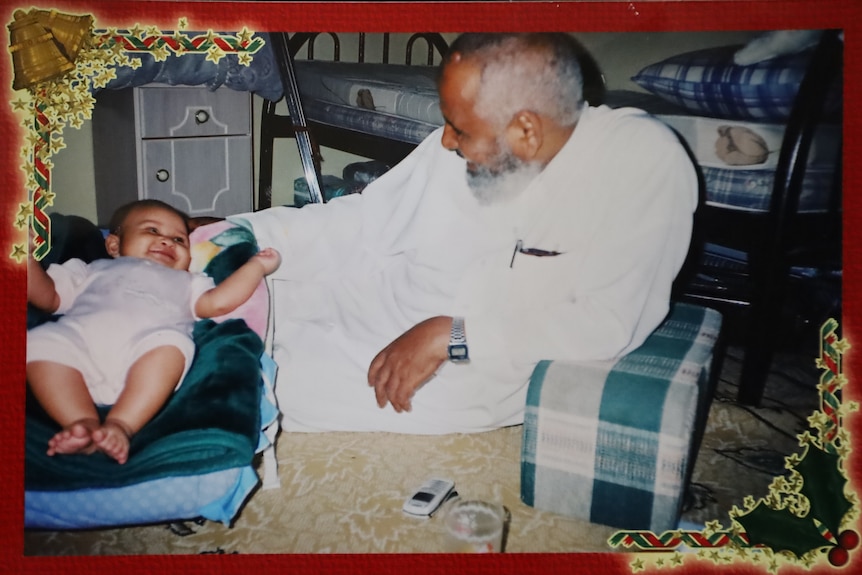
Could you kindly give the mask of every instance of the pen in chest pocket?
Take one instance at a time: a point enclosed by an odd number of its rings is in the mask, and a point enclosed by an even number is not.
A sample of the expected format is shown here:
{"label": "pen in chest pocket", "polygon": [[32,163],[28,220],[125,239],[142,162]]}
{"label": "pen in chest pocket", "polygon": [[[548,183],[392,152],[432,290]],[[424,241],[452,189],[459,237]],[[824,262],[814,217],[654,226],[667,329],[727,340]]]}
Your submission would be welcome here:
{"label": "pen in chest pocket", "polygon": [[523,245],[523,241],[519,239],[515,245],[510,263],[510,268],[513,268],[516,255],[519,253],[526,255],[541,257],[554,256],[560,255],[563,252],[543,250],[535,248],[525,248]]}

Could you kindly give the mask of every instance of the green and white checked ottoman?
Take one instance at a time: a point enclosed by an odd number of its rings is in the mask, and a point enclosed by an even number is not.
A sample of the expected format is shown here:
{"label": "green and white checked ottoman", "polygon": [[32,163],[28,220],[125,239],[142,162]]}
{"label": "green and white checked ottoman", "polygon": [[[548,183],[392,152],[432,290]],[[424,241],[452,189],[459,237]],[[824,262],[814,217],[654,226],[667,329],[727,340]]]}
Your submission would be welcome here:
{"label": "green and white checked ottoman", "polygon": [[667,318],[640,348],[617,360],[600,362],[541,361],[534,370],[529,387],[523,433],[521,465],[521,500],[537,508],[625,529],[646,529],[657,533],[677,528],[685,489],[688,483],[714,391],[712,359],[722,320],[718,311],[690,304],[674,303]]}

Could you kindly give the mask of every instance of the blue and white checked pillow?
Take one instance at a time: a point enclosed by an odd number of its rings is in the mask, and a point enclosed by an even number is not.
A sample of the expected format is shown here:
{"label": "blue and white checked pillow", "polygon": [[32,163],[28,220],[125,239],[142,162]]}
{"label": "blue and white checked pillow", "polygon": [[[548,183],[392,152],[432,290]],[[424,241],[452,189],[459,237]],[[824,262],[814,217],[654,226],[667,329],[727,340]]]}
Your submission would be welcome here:
{"label": "blue and white checked pillow", "polygon": [[732,57],[742,46],[723,46],[679,54],[645,67],[631,79],[638,85],[668,101],[695,113],[726,119],[784,120],[788,117],[812,51],[782,56],[745,66],[736,65]]}
{"label": "blue and white checked pillow", "polygon": [[[700,168],[703,173],[707,204],[751,211],[769,211],[775,176],[774,170],[727,169],[701,165]],[[803,180],[798,208],[798,212],[823,212],[829,209],[836,172],[834,167],[826,165],[808,166]]]}

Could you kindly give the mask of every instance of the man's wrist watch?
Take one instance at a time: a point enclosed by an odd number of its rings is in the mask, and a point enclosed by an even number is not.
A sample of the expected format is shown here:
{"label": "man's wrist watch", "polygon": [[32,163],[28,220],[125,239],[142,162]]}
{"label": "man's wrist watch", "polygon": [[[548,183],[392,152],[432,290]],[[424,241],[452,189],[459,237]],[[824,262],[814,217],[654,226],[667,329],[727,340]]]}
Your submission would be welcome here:
{"label": "man's wrist watch", "polygon": [[465,362],[469,361],[468,349],[464,327],[464,318],[460,317],[453,317],[451,326],[450,339],[448,347],[448,357],[451,362]]}

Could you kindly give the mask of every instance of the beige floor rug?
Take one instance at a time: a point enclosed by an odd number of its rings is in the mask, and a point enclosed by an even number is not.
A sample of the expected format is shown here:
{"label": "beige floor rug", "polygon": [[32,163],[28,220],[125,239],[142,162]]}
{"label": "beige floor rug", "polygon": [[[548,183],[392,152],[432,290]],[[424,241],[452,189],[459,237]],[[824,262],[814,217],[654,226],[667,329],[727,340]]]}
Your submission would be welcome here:
{"label": "beige floor rug", "polygon": [[[456,477],[461,495],[500,501],[512,512],[506,552],[610,552],[607,539],[617,530],[534,510],[521,503],[518,493],[520,426],[483,434],[434,437],[339,433],[283,435],[278,442],[280,488],[256,492],[230,528],[210,521],[73,532],[25,531],[25,555],[103,555],[237,553],[399,553],[440,551],[442,539],[442,521],[436,516],[425,520],[409,518],[399,511],[403,498],[429,474],[440,473]],[[817,406],[815,358],[788,356],[775,363],[761,408],[740,407],[735,401],[740,363],[738,350],[729,349],[694,472],[691,492],[682,521],[699,526],[713,519],[729,526],[728,513],[733,505],[742,506],[744,496],[762,497],[773,477],[784,473],[784,456],[799,451],[796,435],[806,428],[805,419]],[[355,494],[355,485],[364,485],[362,494]],[[308,482],[308,477],[317,477],[316,486]]]}

